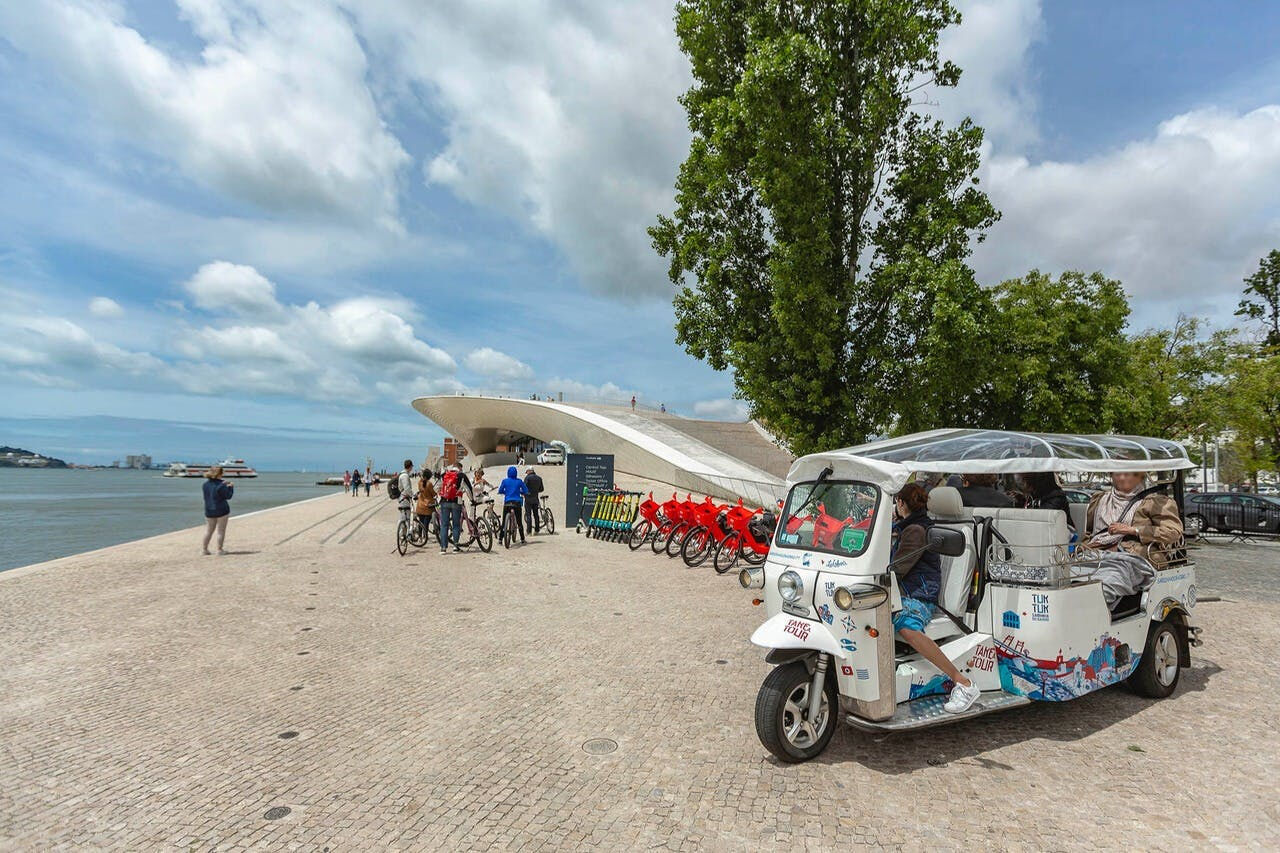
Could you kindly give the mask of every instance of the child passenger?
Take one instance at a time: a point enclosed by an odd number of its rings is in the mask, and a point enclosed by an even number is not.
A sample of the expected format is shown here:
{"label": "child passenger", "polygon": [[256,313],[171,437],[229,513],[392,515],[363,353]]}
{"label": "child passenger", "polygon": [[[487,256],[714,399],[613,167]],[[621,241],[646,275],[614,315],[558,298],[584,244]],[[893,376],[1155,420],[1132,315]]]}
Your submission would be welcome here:
{"label": "child passenger", "polygon": [[898,636],[951,680],[955,685],[943,709],[951,714],[967,711],[981,695],[981,691],[951,663],[935,642],[923,632],[934,614],[941,585],[941,565],[939,555],[926,550],[927,532],[933,523],[926,511],[928,499],[926,490],[917,483],[907,483],[895,497],[895,506],[898,519],[893,526],[897,536],[891,568],[897,574],[902,606],[892,622]]}

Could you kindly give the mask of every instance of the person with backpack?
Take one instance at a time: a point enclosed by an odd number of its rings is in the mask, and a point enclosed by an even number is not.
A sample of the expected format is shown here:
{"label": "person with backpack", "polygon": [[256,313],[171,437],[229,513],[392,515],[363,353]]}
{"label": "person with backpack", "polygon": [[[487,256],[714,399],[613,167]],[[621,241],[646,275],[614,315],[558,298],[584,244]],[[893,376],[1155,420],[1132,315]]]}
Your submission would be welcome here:
{"label": "person with backpack", "polygon": [[442,473],[440,486],[438,492],[440,512],[439,542],[442,555],[447,552],[451,535],[455,552],[461,552],[460,543],[462,520],[462,507],[461,503],[464,492],[468,495],[472,493],[471,485],[462,470],[460,465],[456,463]]}
{"label": "person with backpack", "polygon": [[514,516],[521,543],[526,544],[525,530],[521,514],[523,496],[529,493],[524,482],[519,479],[517,466],[511,465],[507,471],[507,477],[500,483],[497,491],[504,497],[502,524],[505,529],[508,514]]}
{"label": "person with backpack", "polygon": [[541,496],[545,486],[541,478],[531,466],[527,471],[524,481],[528,496],[525,500],[525,529],[534,532],[540,532],[541,524]]}

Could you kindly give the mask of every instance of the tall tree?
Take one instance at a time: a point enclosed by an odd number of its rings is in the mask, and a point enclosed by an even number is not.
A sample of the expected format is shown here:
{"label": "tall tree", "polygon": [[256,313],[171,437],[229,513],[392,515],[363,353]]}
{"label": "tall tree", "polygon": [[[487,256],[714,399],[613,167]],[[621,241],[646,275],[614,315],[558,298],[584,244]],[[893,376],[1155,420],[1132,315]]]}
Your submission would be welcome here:
{"label": "tall tree", "polygon": [[692,66],[694,84],[681,98],[694,137],[676,182],[676,210],[649,230],[656,250],[670,260],[669,276],[676,285],[676,340],[717,370],[733,370],[737,395],[798,453],[857,442],[888,425],[928,359],[920,345],[935,327],[939,302],[948,308],[947,324],[965,326],[964,307],[981,296],[965,261],[971,240],[998,218],[987,197],[975,185],[982,131],[967,120],[952,128],[918,114],[913,99],[922,88],[955,86],[961,70],[938,57],[938,33],[960,19],[948,0],[680,0],[676,7],[677,37]]}
{"label": "tall tree", "polygon": [[1259,268],[1255,273],[1244,280],[1246,285],[1245,293],[1237,308],[1236,315],[1261,322],[1265,331],[1265,345],[1273,349],[1280,349],[1280,250],[1273,250],[1259,261]]}

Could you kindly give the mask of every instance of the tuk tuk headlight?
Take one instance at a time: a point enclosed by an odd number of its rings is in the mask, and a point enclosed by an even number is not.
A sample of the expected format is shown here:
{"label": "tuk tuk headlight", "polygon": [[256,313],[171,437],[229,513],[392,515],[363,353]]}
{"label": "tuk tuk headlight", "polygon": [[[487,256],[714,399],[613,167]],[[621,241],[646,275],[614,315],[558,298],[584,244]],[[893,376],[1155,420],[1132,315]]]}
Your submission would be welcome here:
{"label": "tuk tuk headlight", "polygon": [[799,600],[803,592],[803,582],[800,576],[793,570],[787,570],[779,576],[777,588],[782,598],[785,603],[792,604]]}
{"label": "tuk tuk headlight", "polygon": [[846,587],[838,587],[832,595],[833,602],[840,609],[846,611],[875,609],[888,599],[889,591],[883,587],[876,584],[866,583],[861,583]]}
{"label": "tuk tuk headlight", "polygon": [[753,567],[755,568],[745,568],[740,571],[739,576],[740,585],[745,589],[761,589],[764,587],[765,577],[763,568]]}

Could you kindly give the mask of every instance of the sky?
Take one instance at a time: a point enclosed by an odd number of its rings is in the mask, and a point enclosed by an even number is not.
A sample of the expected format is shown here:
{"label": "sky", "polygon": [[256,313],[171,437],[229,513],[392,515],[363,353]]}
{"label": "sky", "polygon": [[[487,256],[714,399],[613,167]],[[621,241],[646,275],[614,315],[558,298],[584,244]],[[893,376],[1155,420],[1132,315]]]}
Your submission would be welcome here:
{"label": "sky", "polygon": [[[242,456],[261,468],[344,468],[370,454],[378,462],[419,454],[442,433],[408,406],[417,395],[466,391],[641,402],[700,417],[741,418],[731,379],[686,355],[672,337],[671,285],[644,229],[673,206],[673,181],[690,139],[677,97],[691,80],[674,38],[671,0],[493,0],[463,4],[425,0],[33,0],[0,8],[0,441],[81,462],[104,462],[142,451],[164,460]],[[970,115],[987,130],[980,180],[1003,216],[971,259],[980,280],[991,285],[1030,270],[1096,269],[1122,281],[1133,299],[1133,329],[1169,323],[1181,312],[1230,325],[1243,278],[1280,238],[1280,3],[965,1],[963,24],[943,34],[943,52],[965,70],[959,87],[938,94],[934,114],[951,122]]]}

